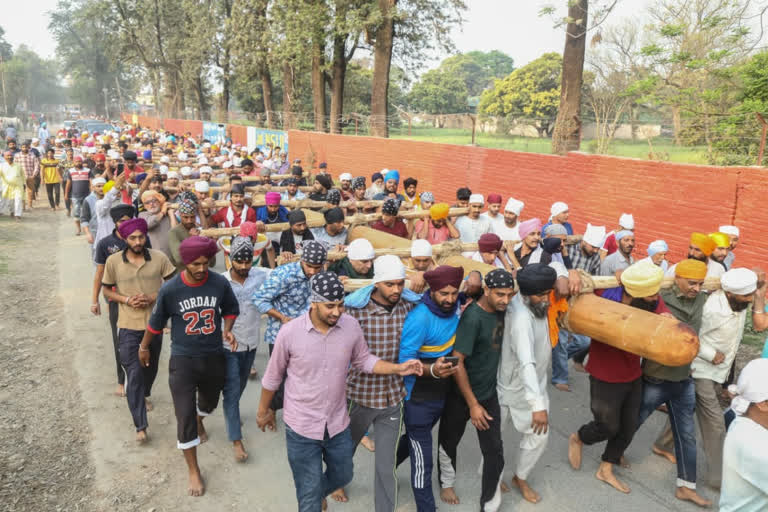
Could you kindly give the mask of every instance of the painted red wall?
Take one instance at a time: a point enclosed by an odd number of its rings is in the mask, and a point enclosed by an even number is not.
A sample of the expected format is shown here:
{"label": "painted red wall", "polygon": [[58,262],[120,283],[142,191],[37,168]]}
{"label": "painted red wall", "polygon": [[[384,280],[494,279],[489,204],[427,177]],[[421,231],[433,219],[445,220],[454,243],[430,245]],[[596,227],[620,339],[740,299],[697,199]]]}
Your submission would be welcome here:
{"label": "painted red wall", "polygon": [[577,232],[582,233],[588,222],[616,229],[621,212],[631,212],[635,217],[637,238],[636,257],[645,257],[647,244],[658,238],[665,239],[670,246],[669,260],[676,261],[685,256],[691,231],[713,232],[722,224],[734,224],[740,227],[742,241],[736,252],[736,265],[744,266],[762,265],[768,250],[768,210],[765,206],[768,172],[765,168],[702,166],[574,153],[563,156],[544,155],[467,146],[367,137],[334,135],[292,130],[289,134],[290,159],[301,158],[306,169],[326,161],[334,178],[343,172],[366,176],[368,185],[372,173],[383,168],[399,169],[401,180],[411,176],[419,180],[418,191],[431,190],[438,201],[453,202],[457,188],[465,186],[485,195],[492,192],[501,193],[505,201],[510,195],[525,202],[522,218],[539,217],[546,223],[551,203],[564,200],[570,207],[572,224]]}

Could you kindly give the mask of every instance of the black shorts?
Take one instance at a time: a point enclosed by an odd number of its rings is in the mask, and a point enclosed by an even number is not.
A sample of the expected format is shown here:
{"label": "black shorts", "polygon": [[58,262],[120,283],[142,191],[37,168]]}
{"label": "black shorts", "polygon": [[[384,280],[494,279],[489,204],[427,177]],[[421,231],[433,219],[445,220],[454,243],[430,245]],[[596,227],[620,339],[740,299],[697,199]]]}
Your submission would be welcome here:
{"label": "black shorts", "polygon": [[220,395],[224,386],[226,371],[225,357],[223,352],[199,357],[172,355],[169,361],[169,382],[177,423],[177,448],[182,449],[189,449],[200,444],[197,427],[197,415],[207,416],[217,407]]}

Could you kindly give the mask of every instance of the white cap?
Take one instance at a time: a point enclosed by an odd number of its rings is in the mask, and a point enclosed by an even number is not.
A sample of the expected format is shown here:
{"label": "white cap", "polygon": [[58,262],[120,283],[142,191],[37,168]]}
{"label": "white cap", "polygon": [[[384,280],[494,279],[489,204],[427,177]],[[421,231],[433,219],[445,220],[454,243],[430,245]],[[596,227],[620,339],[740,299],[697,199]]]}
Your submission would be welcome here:
{"label": "white cap", "polygon": [[505,211],[511,212],[518,216],[520,215],[524,206],[524,202],[518,200],[513,198],[509,198],[507,202],[505,207]]}
{"label": "white cap", "polygon": [[353,178],[353,176],[349,173],[342,173],[340,176],[340,181],[351,181]]}
{"label": "white cap", "polygon": [[367,239],[359,238],[350,243],[347,249],[348,260],[371,260],[375,258],[375,251],[371,243]]}
{"label": "white cap", "polygon": [[208,166],[203,166],[199,168],[200,175],[201,174],[205,173],[209,174],[212,174],[212,168]]}
{"label": "white cap", "polygon": [[196,182],[195,183],[195,187],[194,187],[197,192],[201,192],[204,193],[209,192],[210,188],[208,182],[204,181],[198,181]]}
{"label": "white cap", "polygon": [[394,255],[384,255],[374,259],[374,275],[373,282],[375,283],[389,281],[396,281],[405,279],[406,275],[406,270],[400,258]]}
{"label": "white cap", "polygon": [[35,144],[40,142],[40,139],[38,138],[32,138],[31,141],[32,144]]}
{"label": "white cap", "polygon": [[107,158],[115,160],[120,159],[120,154],[115,150],[110,149],[110,150],[107,151]]}
{"label": "white cap", "polygon": [[187,166],[183,167],[180,170],[181,175],[187,177],[192,175],[193,173],[191,168]]}
{"label": "white cap", "polygon": [[160,165],[162,166],[159,166],[159,171],[161,175],[167,175],[169,170],[168,166],[164,165]]}
{"label": "white cap", "polygon": [[569,210],[569,208],[567,204],[563,202],[556,202],[552,204],[550,212],[551,214],[551,218]]}
{"label": "white cap", "polygon": [[416,240],[412,241],[411,248],[411,257],[432,257],[433,253],[432,246],[427,240],[421,239]]}
{"label": "white cap", "polygon": [[98,185],[104,185],[106,184],[106,180],[102,177],[97,177],[92,179],[91,184],[95,186]]}
{"label": "white cap", "polygon": [[198,157],[198,163],[202,165],[207,165],[209,162],[207,157],[203,155],[202,155]]}
{"label": "white cap", "polygon": [[606,228],[603,226],[594,226],[588,223],[585,232],[583,236],[583,241],[590,245],[598,248],[602,247],[606,234]]}
{"label": "white cap", "polygon": [[178,172],[174,171],[169,171],[167,175],[167,178],[170,179],[179,179],[179,175]]}
{"label": "white cap", "polygon": [[482,194],[471,194],[469,200],[469,204],[482,204],[484,203],[484,199]]}
{"label": "white cap", "polygon": [[168,155],[164,155],[160,158],[160,162],[163,163],[170,163],[170,158]]}
{"label": "white cap", "polygon": [[232,167],[233,165],[233,163],[231,161],[227,161],[222,164],[222,168],[227,169]]}
{"label": "white cap", "polygon": [[741,415],[746,413],[750,404],[755,403],[760,403],[768,400],[768,359],[764,358],[757,358],[747,363],[742,370],[737,381],[737,384],[729,386],[728,391],[735,395],[732,400],[731,407],[736,414]]}
{"label": "white cap", "polygon": [[627,230],[634,230],[635,222],[632,214],[626,213],[622,213],[619,220],[619,226]]}
{"label": "white cap", "polygon": [[186,161],[188,160],[188,156],[187,153],[183,152],[180,152],[178,155],[178,160],[182,161]]}
{"label": "white cap", "polygon": [[724,291],[738,295],[748,295],[754,292],[757,286],[757,274],[753,271],[746,268],[735,268],[724,273],[721,277],[721,286]]}
{"label": "white cap", "polygon": [[740,236],[740,232],[738,227],[731,225],[720,225],[718,231],[725,234],[726,234],[730,236],[734,236],[738,237]]}

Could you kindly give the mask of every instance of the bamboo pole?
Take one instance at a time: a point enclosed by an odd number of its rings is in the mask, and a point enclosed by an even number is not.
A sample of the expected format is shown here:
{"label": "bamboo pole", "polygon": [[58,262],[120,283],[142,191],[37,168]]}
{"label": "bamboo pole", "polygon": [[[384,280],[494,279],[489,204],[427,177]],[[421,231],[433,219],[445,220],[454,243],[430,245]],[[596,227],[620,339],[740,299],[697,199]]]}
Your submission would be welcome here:
{"label": "bamboo pole", "polygon": [[[307,199],[301,200],[281,200],[280,205],[290,209],[301,208],[301,209],[310,208],[329,208],[330,204],[323,201],[315,201]],[[353,204],[362,208],[382,206],[383,201],[362,201]],[[255,207],[266,206],[265,197],[253,198],[250,204],[251,207]],[[221,207],[226,207],[230,205],[230,201],[226,200],[218,200],[214,202],[214,206]],[[339,206],[343,208],[352,205],[353,203],[349,201],[342,201]],[[170,204],[168,208],[176,208],[177,204]]]}

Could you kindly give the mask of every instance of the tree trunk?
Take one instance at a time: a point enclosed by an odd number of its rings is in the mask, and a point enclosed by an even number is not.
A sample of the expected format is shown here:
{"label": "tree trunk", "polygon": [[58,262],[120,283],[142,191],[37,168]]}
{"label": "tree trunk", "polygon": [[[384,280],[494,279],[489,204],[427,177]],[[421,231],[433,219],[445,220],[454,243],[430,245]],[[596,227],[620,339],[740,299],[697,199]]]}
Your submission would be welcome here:
{"label": "tree trunk", "polygon": [[273,95],[273,86],[270,72],[267,66],[263,64],[261,71],[262,91],[264,107],[266,118],[266,122],[267,128],[271,129],[274,128],[274,109],[272,97]]}
{"label": "tree trunk", "polygon": [[672,107],[673,117],[673,129],[674,143],[677,147],[681,145],[681,141],[680,136],[682,130],[681,113],[681,109],[677,106]]}
{"label": "tree trunk", "polygon": [[580,116],[581,98],[581,93],[583,82],[583,70],[585,57],[586,35],[588,24],[588,0],[576,0],[569,3],[568,17],[575,22],[568,23],[566,30],[566,40],[563,55],[563,65],[561,81],[561,97],[560,104],[552,138],[552,152],[556,154],[562,154],[579,149],[581,124]]}
{"label": "tree trunk", "polygon": [[293,105],[295,97],[295,86],[292,65],[288,62],[283,63],[283,130],[293,129],[295,124],[293,110]]}
{"label": "tree trunk", "polygon": [[334,36],[333,51],[332,78],[331,85],[330,122],[330,132],[336,134],[341,133],[341,121],[343,113],[344,86],[347,63],[346,56],[346,48],[347,34],[339,35]]}
{"label": "tree trunk", "polygon": [[388,137],[388,89],[394,37],[394,23],[393,12],[398,0],[377,0],[383,19],[375,31],[374,54],[374,66],[372,82],[371,115],[371,135],[381,137]]}
{"label": "tree trunk", "polygon": [[314,125],[314,130],[324,132],[326,128],[326,121],[327,112],[326,107],[325,86],[324,63],[325,65],[324,50],[325,46],[322,34],[317,34],[313,37],[312,48],[311,81],[313,103]]}

